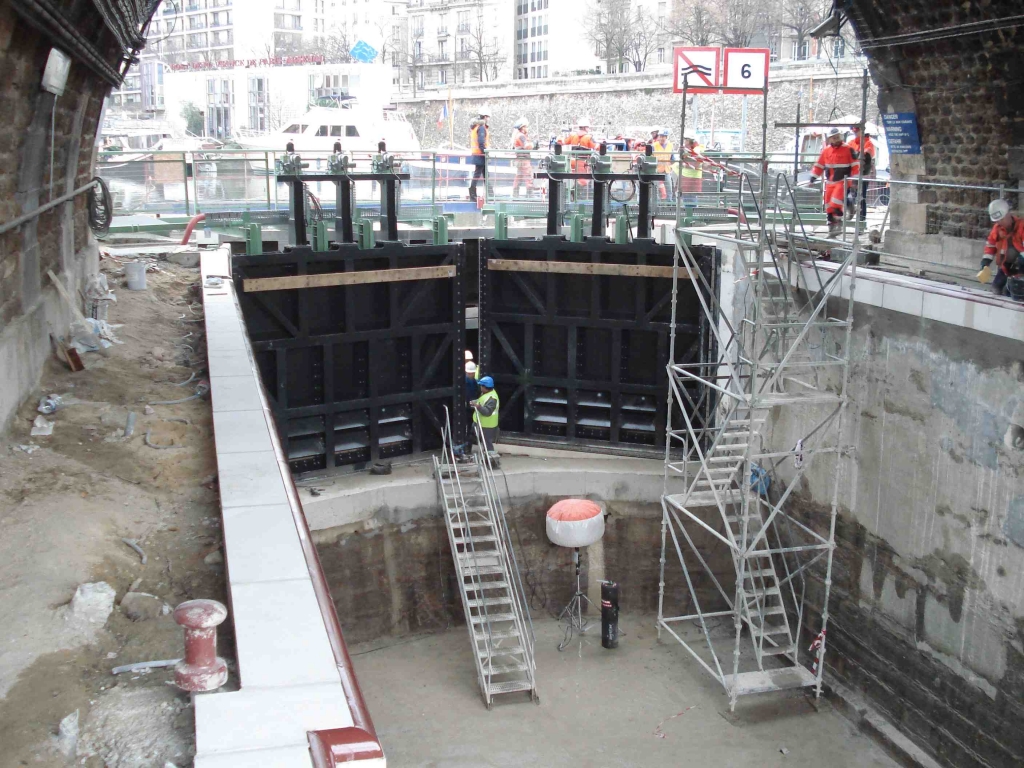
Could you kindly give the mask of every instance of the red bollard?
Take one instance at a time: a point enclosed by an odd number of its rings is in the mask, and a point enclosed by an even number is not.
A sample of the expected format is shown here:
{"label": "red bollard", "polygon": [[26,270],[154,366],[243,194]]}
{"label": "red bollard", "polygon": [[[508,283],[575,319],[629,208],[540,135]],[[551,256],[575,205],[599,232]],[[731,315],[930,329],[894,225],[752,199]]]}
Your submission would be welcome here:
{"label": "red bollard", "polygon": [[226,662],[216,655],[217,628],[227,617],[227,608],[215,600],[199,599],[183,602],[174,611],[174,621],[185,629],[185,657],[175,665],[175,684],[184,691],[201,692],[215,690],[226,683],[228,675]]}

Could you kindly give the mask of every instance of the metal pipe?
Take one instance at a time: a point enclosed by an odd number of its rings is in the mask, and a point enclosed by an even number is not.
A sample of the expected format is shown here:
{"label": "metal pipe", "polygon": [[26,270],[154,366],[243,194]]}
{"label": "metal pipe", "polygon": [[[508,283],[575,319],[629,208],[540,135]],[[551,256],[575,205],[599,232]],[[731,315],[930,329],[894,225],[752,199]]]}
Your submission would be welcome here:
{"label": "metal pipe", "polygon": [[206,217],[206,213],[199,213],[191,218],[187,225],[182,239],[180,245],[187,245],[191,235],[195,227],[199,222],[204,221]]}
{"label": "metal pipe", "polygon": [[294,245],[308,245],[308,238],[306,230],[304,183],[297,177],[288,180],[292,183],[292,203],[294,210]]}
{"label": "metal pipe", "polygon": [[387,209],[386,214],[386,219],[387,239],[391,241],[398,241],[397,205],[396,182],[393,178],[385,181],[386,198],[385,200]]}
{"label": "metal pipe", "polygon": [[993,187],[965,185],[934,182],[927,182],[889,179],[885,183],[898,184],[958,189],[972,191],[991,191],[1005,193],[1005,186],[997,186]]}
{"label": "metal pipe", "polygon": [[97,181],[95,179],[71,192],[61,196],[7,223],[0,226],[0,236],[35,218],[61,204],[67,202],[82,193],[97,185]]}

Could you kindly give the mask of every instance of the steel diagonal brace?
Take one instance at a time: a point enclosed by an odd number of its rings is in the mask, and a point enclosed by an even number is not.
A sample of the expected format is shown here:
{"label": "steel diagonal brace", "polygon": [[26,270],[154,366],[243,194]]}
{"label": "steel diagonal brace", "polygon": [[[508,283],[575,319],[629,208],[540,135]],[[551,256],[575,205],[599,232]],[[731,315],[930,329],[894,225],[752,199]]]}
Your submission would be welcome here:
{"label": "steel diagonal brace", "polygon": [[806,470],[807,466],[798,469],[779,501],[773,506],[769,501],[769,505],[773,510],[750,544],[748,548],[743,554],[746,556],[765,533],[775,516],[781,513],[786,518],[795,523],[803,529],[821,542],[823,546],[829,546],[828,541],[812,530],[808,528],[791,516],[782,511],[782,506],[787,499]]}
{"label": "steel diagonal brace", "polygon": [[[712,570],[692,540],[685,526],[673,509],[667,509],[668,513],[687,541],[688,545],[711,579],[731,610],[733,607],[733,601],[727,594]],[[670,532],[674,532],[672,525],[669,525]],[[695,605],[699,605],[695,598]]]}
{"label": "steel diagonal brace", "polygon": [[[706,302],[703,290],[696,290],[696,295],[709,322],[709,328],[719,343],[720,357],[724,361],[737,390],[741,392],[743,388],[732,362],[726,354],[733,342],[737,337],[735,330],[724,315],[720,318],[726,325],[730,333],[730,339],[728,343],[723,341],[718,329],[718,320]],[[680,239],[677,231],[676,238],[676,250],[683,255],[683,259],[691,275],[696,275],[702,285],[711,297],[715,296],[714,292],[699,269],[695,258],[684,241]],[[678,260],[674,259],[675,268],[678,269]]]}
{"label": "steel diagonal brace", "polygon": [[[802,330],[792,344],[776,370],[759,391],[761,392],[770,391],[775,384],[789,359],[809,332],[811,325],[826,305],[829,297],[840,282],[838,279],[834,279],[823,288],[824,292],[821,299],[806,322]],[[836,272],[834,277],[838,277],[844,273],[849,266],[852,259],[857,252],[856,246],[851,253]]]}
{"label": "steel diagonal brace", "polygon": [[720,541],[728,546],[733,552],[738,552],[738,548],[736,544],[723,536],[718,532],[678,502],[671,500],[668,503],[675,509],[684,514]]}
{"label": "steel diagonal brace", "polygon": [[[685,409],[681,409],[682,413],[687,425],[687,428],[701,464],[702,470],[697,472],[693,481],[687,490],[685,498],[688,498],[694,491],[694,487],[699,480],[702,471],[707,475],[710,489],[714,497],[719,510],[725,515],[724,506],[712,479],[709,470],[704,452],[700,449],[692,423]],[[676,379],[670,376],[670,384],[677,400],[681,402],[680,399]]]}
{"label": "steel diagonal brace", "polygon": [[[724,683],[724,676],[710,636],[710,632],[706,624],[697,595],[692,583],[675,530],[672,525],[668,525],[690,593],[693,598],[695,607],[700,617],[700,622],[708,647],[711,652],[720,681]],[[666,623],[662,622],[663,626],[714,676],[715,671],[680,638]],[[676,522],[680,525],[680,529],[685,531],[677,518]],[[732,608],[732,602],[728,602]]]}
{"label": "steel diagonal brace", "polygon": [[800,566],[778,583],[780,588],[791,581],[802,572],[806,570],[812,565],[823,557],[828,553],[828,549],[822,549],[818,554],[813,557],[806,563]]}

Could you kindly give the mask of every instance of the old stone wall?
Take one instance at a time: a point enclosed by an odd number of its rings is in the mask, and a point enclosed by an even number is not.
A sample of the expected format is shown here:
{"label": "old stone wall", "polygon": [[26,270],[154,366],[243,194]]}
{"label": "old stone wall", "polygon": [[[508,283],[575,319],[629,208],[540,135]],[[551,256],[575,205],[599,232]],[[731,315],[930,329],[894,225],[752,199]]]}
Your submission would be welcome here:
{"label": "old stone wall", "polygon": [[[959,184],[1015,187],[1024,175],[1024,107],[1019,96],[1019,75],[1024,58],[1021,52],[1022,31],[1018,26],[969,35],[959,25],[1006,18],[1019,12],[1019,5],[1009,0],[959,4],[918,0],[899,4],[879,3],[874,0],[853,0],[847,7],[859,39],[872,63],[872,76],[879,88],[878,107],[883,112],[916,112],[921,144],[921,156],[903,156],[893,165],[900,178]],[[897,227],[912,233],[983,239],[989,228],[984,208],[997,193],[925,187],[901,202],[906,209],[897,219]],[[872,45],[873,39],[944,29],[951,31],[934,39],[916,44]]]}
{"label": "old stone wall", "polygon": [[[830,671],[861,689],[909,735],[951,767],[1021,765],[1024,756],[1024,610],[1024,451],[1006,445],[1005,436],[1012,416],[1024,400],[1024,343],[879,309],[857,307],[850,382],[851,403],[845,441],[854,448],[841,488],[828,630]],[[807,523],[826,535],[835,462],[820,456],[804,478],[792,508]],[[772,424],[772,446],[787,451],[821,415],[809,411]],[[822,569],[813,572],[808,595],[816,610],[808,618],[808,631],[818,633],[824,577]]]}
{"label": "old stone wall", "polygon": [[[108,85],[78,62],[72,63],[64,96],[57,98],[41,90],[40,83],[51,44],[21,20],[7,3],[0,7],[0,109],[4,121],[0,136],[0,224],[6,223],[86,183],[91,177],[95,134]],[[49,349],[49,332],[64,333],[68,316],[46,274],[48,269],[61,276],[74,296],[86,275],[97,269],[97,251],[87,225],[85,196],[80,196],[0,236],[0,428],[5,423],[22,397],[34,386]],[[80,11],[79,29],[102,48],[103,26],[97,11]]]}
{"label": "old stone wall", "polygon": [[[401,523],[384,522],[385,514],[374,522],[317,531],[313,534],[347,640],[353,642],[439,629],[464,622],[452,557],[443,520],[436,511],[424,511],[424,515]],[[592,547],[584,557],[583,586],[592,591],[600,575],[592,573],[591,560],[600,557],[602,577],[620,584],[620,607],[623,612],[648,613],[657,611],[661,534],[661,508],[659,504],[624,503],[595,498],[607,507],[606,531],[598,556]],[[508,517],[514,547],[535,621],[554,620],[572,595],[576,583],[570,550],[549,543],[545,529],[545,514],[557,497],[539,497],[515,500]],[[722,585],[734,584],[733,567],[725,546],[713,547],[713,537],[704,535],[700,542]],[[681,602],[687,593],[678,563],[666,569],[666,611],[681,613],[691,608]],[[717,593],[702,571],[698,587],[702,601],[712,605]]]}
{"label": "old stone wall", "polygon": [[[581,78],[530,91],[510,90],[506,87],[478,87],[454,92],[455,145],[467,147],[470,122],[483,108],[491,112],[492,148],[510,148],[513,122],[522,116],[530,120],[532,135],[541,141],[543,149],[561,126],[588,115],[598,136],[636,127],[667,127],[674,142],[679,136],[682,96],[673,93],[669,79],[637,76],[635,86],[622,82],[631,78]],[[861,64],[844,60],[835,71],[823,63],[772,72],[768,104],[769,150],[778,151],[792,146],[794,131],[774,128],[775,122],[794,122],[799,101],[803,120],[825,121],[849,114],[861,114]],[[701,96],[688,104],[687,127],[697,126],[702,130],[739,130],[742,124],[743,96]],[[424,148],[440,147],[448,144],[448,127],[437,128],[437,121],[447,94],[434,93],[400,102],[399,107],[411,122]],[[747,97],[748,152],[760,151],[763,108],[759,95]],[[876,95],[872,85],[868,95],[868,121],[877,121]]]}

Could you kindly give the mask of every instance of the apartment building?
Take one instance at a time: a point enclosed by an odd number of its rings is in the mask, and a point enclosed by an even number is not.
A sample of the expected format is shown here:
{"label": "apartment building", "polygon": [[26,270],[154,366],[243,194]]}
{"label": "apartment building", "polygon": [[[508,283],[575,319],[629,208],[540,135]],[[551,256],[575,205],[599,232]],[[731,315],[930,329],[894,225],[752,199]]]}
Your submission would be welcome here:
{"label": "apartment building", "polygon": [[[148,30],[146,47],[126,77],[122,86],[111,94],[110,106],[127,113],[161,113],[166,107],[165,80],[168,73],[184,66],[215,66],[241,59],[261,59],[297,55],[307,49],[313,41],[326,35],[328,19],[337,0],[163,0],[154,15]],[[233,93],[207,93],[207,127],[211,135],[230,133],[231,124],[226,122]]]}
{"label": "apartment building", "polygon": [[444,88],[454,83],[490,82],[509,78],[512,71],[513,46],[514,0],[410,0],[407,10],[409,22],[409,47],[406,60],[409,74],[415,82],[413,90]]}

